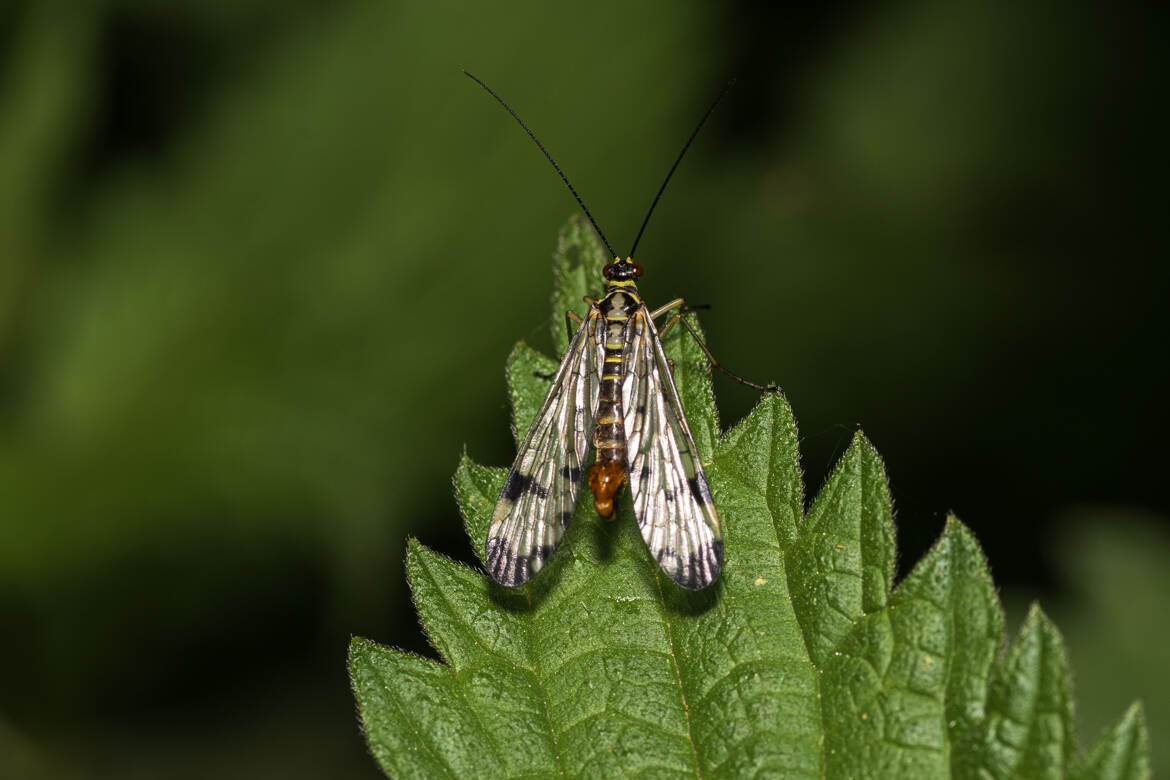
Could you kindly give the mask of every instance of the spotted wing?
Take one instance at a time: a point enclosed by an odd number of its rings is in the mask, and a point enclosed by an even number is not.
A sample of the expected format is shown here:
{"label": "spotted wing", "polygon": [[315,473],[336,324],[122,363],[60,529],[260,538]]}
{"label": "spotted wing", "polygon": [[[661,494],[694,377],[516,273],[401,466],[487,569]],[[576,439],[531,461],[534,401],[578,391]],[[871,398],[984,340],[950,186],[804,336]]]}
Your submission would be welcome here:
{"label": "spotted wing", "polygon": [[628,350],[623,381],[623,411],[629,461],[629,478],[635,514],[644,540],[664,572],[683,588],[702,589],[716,580],[722,568],[723,546],[719,517],[661,343],[648,311],[643,307],[632,317],[628,334]]}
{"label": "spotted wing", "polygon": [[574,336],[553,378],[549,392],[518,453],[502,489],[489,526],[484,559],[492,578],[504,586],[516,586],[526,582],[543,567],[558,545],[573,515],[582,480],[583,465],[589,457],[598,398],[604,343],[604,319],[592,308],[586,320]]}

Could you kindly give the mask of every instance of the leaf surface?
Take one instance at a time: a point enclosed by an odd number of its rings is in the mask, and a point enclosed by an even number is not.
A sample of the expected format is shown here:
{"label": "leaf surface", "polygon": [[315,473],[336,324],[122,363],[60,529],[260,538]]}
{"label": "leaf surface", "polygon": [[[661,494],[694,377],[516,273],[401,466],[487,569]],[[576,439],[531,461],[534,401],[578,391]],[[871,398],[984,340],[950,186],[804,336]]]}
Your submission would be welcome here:
{"label": "leaf surface", "polygon": [[[707,361],[684,328],[674,328],[664,341],[725,529],[725,567],[719,582],[702,592],[681,591],[656,567],[638,533],[628,498],[623,498],[617,523],[603,523],[592,510],[586,492],[562,544],[544,572],[520,589],[503,588],[472,568],[410,542],[406,570],[423,626],[441,664],[354,639],[349,669],[373,755],[390,776],[579,777],[1063,777],[1076,769],[1081,776],[1144,777],[1147,749],[1139,712],[1133,710],[1076,765],[1069,672],[1060,635],[1037,608],[1005,653],[1003,613],[982,552],[970,531],[955,518],[903,583],[894,588],[895,532],[884,463],[859,432],[806,513],[794,417],[783,396],[766,394],[746,418],[720,438]],[[454,477],[455,491],[474,549],[481,545],[507,470],[481,466],[464,457]],[[542,401],[555,362],[520,344],[509,358],[507,373],[518,440]],[[578,219],[561,236],[554,306],[564,305],[580,291],[576,259],[600,256],[594,240]]]}

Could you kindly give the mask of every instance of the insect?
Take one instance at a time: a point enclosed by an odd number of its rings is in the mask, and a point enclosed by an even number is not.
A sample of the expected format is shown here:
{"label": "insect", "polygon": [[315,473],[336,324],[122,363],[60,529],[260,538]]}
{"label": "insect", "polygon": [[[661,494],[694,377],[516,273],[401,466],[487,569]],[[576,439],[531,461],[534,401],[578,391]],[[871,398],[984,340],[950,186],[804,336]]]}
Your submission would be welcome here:
{"label": "insect", "polygon": [[[677,584],[691,590],[706,588],[718,578],[724,561],[721,523],[672,375],[673,368],[663,351],[660,337],[678,322],[698,336],[682,316],[686,302],[679,298],[653,311],[644,304],[635,285],[643,269],[631,259],[655,206],[687,149],[727,89],[720,93],[688,139],[658,192],[626,259],[618,257],[574,188],[547,150],[514,111],[481,80],[464,71],[506,109],[536,143],[565,183],[614,259],[604,266],[605,292],[600,299],[585,298],[590,308],[583,319],[571,310],[565,316],[571,340],[551,381],[551,386],[505,480],[489,526],[484,559],[491,577],[504,586],[520,586],[542,569],[556,549],[574,515],[582,482],[588,481],[597,513],[606,520],[616,519],[616,497],[627,482],[642,537],[662,570]],[[731,373],[735,379],[761,390],[779,390],[774,386],[759,386]],[[668,314],[672,315],[659,333],[654,321]],[[711,364],[724,370],[703,346]]]}

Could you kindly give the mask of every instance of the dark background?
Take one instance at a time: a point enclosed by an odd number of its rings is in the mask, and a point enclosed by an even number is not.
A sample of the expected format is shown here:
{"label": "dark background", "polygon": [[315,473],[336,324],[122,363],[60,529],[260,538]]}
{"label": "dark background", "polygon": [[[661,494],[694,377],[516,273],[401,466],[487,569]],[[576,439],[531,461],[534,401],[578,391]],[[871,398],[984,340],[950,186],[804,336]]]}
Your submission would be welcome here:
{"label": "dark background", "polygon": [[[681,166],[638,250],[651,303],[682,295],[714,307],[703,319],[712,349],[733,371],[784,385],[799,420],[809,498],[858,426],[885,456],[896,503],[903,574],[956,512],[982,540],[1015,630],[1026,603],[1037,598],[1067,634],[1085,743],[1137,698],[1145,699],[1156,763],[1165,771],[1170,722],[1167,448],[1167,31],[1164,11],[1129,3],[830,2],[803,9],[762,2],[537,4],[220,1],[0,4],[0,658],[0,777],[376,777],[355,720],[343,659],[351,633],[425,653],[400,566],[407,534],[471,563],[448,481],[461,453],[500,466],[512,459],[502,362],[518,338],[549,350],[550,251],[574,204],[534,146],[459,69],[473,70],[508,99],[556,155],[619,250],[629,245],[652,194],[702,110],[730,75],[739,79]],[[750,390],[715,379],[726,426],[757,400]]]}

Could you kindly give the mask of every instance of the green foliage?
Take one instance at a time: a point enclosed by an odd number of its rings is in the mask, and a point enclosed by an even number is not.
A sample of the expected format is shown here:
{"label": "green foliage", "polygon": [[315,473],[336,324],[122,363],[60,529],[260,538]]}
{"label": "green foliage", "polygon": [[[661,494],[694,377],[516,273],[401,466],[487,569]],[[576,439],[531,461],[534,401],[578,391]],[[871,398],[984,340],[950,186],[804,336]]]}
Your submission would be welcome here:
{"label": "green foliage", "polygon": [[[917,777],[1146,777],[1146,731],[1137,705],[1077,763],[1069,671],[1060,634],[1037,607],[1005,653],[1003,614],[981,550],[967,528],[952,517],[938,541],[901,585],[893,587],[895,548],[891,503],[882,460],[859,432],[806,514],[793,413],[782,396],[766,395],[745,419],[720,439],[706,361],[692,340],[673,332],[666,345],[724,523],[727,562],[720,582],[703,592],[674,588],[648,555],[625,500],[617,523],[605,524],[583,503],[549,569],[523,588],[506,590],[473,570],[410,542],[406,570],[424,629],[444,664],[353,639],[349,668],[367,738],[376,759],[391,776],[654,776]],[[454,484],[470,538],[480,548],[505,472],[462,459]],[[552,363],[521,344],[507,363],[517,431],[524,430],[545,390]],[[592,238],[576,221],[567,227],[558,250],[556,305],[577,294],[583,259],[597,260]]]}
{"label": "green foliage", "polygon": [[1148,739],[1141,705],[1135,703],[1128,710],[1122,720],[1106,732],[1094,747],[1090,749],[1074,767],[1070,775],[1074,778],[1099,778],[1103,780],[1150,776]]}
{"label": "green foliage", "polygon": [[[1115,713],[1125,708],[1134,691],[1140,691],[1143,700],[1141,710],[1130,713],[1126,721],[1141,720],[1156,743],[1164,742],[1163,735],[1170,734],[1170,680],[1158,671],[1166,669],[1166,648],[1170,642],[1170,622],[1164,619],[1166,595],[1170,590],[1170,573],[1165,564],[1170,555],[1170,539],[1162,517],[1135,510],[1094,504],[1069,510],[1058,519],[1059,536],[1054,543],[1055,560],[1067,595],[1052,606],[1050,613],[1061,628],[1067,645],[1076,661],[1076,709],[1080,734],[1095,735],[1118,729],[1112,723]],[[1163,749],[1149,756],[1151,772],[1158,777],[1170,774],[1170,758]],[[1132,728],[1121,733],[1134,746],[1142,745]],[[1146,755],[1144,746],[1133,755]],[[1004,600],[1012,605],[1010,594]]]}

